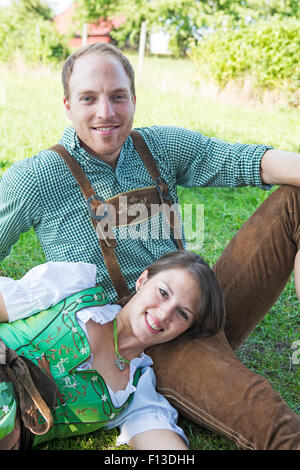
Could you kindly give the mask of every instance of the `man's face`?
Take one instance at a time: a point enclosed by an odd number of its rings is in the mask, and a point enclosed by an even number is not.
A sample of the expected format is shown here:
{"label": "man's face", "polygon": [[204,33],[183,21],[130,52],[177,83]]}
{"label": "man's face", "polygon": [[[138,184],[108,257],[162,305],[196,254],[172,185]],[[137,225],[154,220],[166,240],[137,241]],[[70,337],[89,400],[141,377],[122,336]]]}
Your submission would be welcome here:
{"label": "man's face", "polygon": [[89,151],[113,166],[116,162],[123,144],[127,138],[132,128],[135,109],[135,97],[132,96],[130,88],[130,80],[119,61],[116,57],[106,54],[101,55],[91,54],[76,59],[70,79],[69,86],[70,93],[69,100],[63,99],[67,115],[73,123],[77,134],[83,146]]}

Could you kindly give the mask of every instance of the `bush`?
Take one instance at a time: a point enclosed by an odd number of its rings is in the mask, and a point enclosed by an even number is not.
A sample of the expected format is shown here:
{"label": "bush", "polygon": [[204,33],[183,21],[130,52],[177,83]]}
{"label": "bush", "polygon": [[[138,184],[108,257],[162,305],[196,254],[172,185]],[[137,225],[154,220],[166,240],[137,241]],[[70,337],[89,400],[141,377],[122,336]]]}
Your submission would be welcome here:
{"label": "bush", "polygon": [[29,63],[35,63],[39,62],[45,64],[52,62],[57,62],[65,59],[69,53],[69,51],[64,39],[58,34],[51,22],[40,17],[32,16],[25,18],[1,10],[0,13],[0,62],[6,62],[13,61],[17,53],[21,54],[25,61]]}
{"label": "bush", "polygon": [[209,35],[196,46],[192,46],[190,56],[196,63],[201,74],[210,79],[214,80],[219,86],[224,87],[230,80],[241,81],[250,78],[254,87],[264,89],[281,89],[293,93],[300,87],[300,22],[293,19],[278,19],[274,18],[267,20],[262,20],[255,24],[226,31],[219,31]]}

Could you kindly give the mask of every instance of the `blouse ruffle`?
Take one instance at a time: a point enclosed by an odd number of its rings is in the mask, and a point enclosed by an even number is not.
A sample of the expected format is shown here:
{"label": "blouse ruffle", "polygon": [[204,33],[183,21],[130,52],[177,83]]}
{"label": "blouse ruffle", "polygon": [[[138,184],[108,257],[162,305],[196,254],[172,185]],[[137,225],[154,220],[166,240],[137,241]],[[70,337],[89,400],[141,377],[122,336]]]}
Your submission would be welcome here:
{"label": "blouse ruffle", "polygon": [[0,290],[7,308],[8,316],[10,322],[23,318],[46,309],[63,299],[79,291],[95,286],[96,272],[96,266],[88,263],[48,262],[32,268],[27,274],[19,280],[16,280],[4,277],[0,277]]}

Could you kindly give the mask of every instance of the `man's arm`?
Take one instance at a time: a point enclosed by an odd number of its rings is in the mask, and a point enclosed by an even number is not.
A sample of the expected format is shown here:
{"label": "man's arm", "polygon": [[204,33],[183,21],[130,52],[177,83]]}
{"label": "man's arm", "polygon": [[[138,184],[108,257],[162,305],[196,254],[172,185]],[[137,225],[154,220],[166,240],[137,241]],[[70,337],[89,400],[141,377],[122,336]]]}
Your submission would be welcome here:
{"label": "man's arm", "polygon": [[261,162],[261,175],[262,181],[266,184],[279,185],[286,184],[294,186],[300,186],[300,154],[284,151],[272,149],[273,150],[267,150],[264,155]]}
{"label": "man's arm", "polygon": [[174,180],[177,185],[185,187],[232,187],[252,186],[267,190],[271,186],[262,184],[261,180],[260,167],[262,157],[272,146],[260,145],[250,145],[237,142],[231,143],[215,138],[210,138],[196,131],[174,127],[159,126],[150,131],[142,129],[142,133],[146,141],[150,143],[150,148],[155,156],[159,155],[158,162],[162,177],[171,187]]}
{"label": "man's arm", "polygon": [[40,206],[39,193],[34,173],[32,167],[30,159],[26,159],[11,166],[4,174],[0,182],[0,260],[5,258],[8,255],[13,244],[17,242],[21,233],[28,231],[33,225],[37,224],[40,218]]}

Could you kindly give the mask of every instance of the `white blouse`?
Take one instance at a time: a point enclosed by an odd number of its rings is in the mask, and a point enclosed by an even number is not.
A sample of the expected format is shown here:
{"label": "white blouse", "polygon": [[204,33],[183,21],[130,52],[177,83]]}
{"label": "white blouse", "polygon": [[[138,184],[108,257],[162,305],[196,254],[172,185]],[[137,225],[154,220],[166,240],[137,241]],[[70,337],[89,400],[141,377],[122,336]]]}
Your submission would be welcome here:
{"label": "white blouse", "polygon": [[[48,308],[63,299],[79,291],[95,286],[96,272],[96,265],[85,263],[49,262],[32,268],[21,280],[15,280],[8,278],[0,277],[0,291],[3,297],[8,314],[9,322],[24,318]],[[117,440],[117,445],[128,444],[130,439],[136,434],[153,429],[169,429],[179,434],[188,445],[187,439],[181,428],[177,426],[178,413],[161,394],[156,391],[156,381],[150,357],[142,353],[140,357],[130,360],[130,375],[128,383],[125,389],[114,392],[108,387],[114,405],[119,408],[127,399],[130,393],[135,392],[131,404],[114,420],[107,425],[108,429],[120,426],[120,434]],[[89,319],[102,324],[112,321],[122,307],[108,304],[103,306],[86,308],[77,313],[78,322],[87,336],[85,324]],[[134,373],[139,366],[143,371],[136,388],[133,384]],[[79,367],[89,369],[91,360]]]}
{"label": "white blouse", "polygon": [[49,262],[32,268],[23,278],[17,281],[9,278],[0,277],[0,288],[8,312],[9,322],[28,316],[46,309],[50,306],[71,295],[82,290],[95,286],[96,272],[96,265],[85,263]]}

